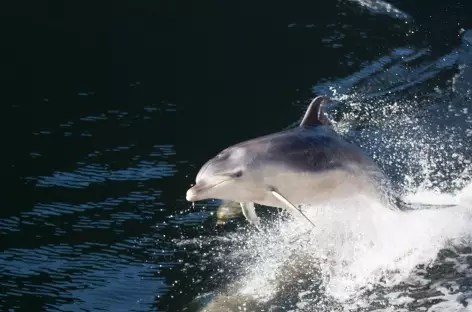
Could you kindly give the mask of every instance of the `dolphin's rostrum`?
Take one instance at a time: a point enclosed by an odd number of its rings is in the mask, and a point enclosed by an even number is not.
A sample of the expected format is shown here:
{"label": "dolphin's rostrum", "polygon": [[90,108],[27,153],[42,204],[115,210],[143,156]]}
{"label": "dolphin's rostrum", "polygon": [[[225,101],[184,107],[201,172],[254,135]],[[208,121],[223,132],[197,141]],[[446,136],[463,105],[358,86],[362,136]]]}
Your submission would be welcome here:
{"label": "dolphin's rostrum", "polygon": [[348,142],[331,129],[331,125],[323,111],[323,105],[330,100],[324,96],[318,96],[310,104],[299,127],[267,135],[243,142],[227,148],[203,165],[196,177],[196,184],[187,191],[186,197],[187,201],[197,201],[212,198],[239,202],[246,218],[253,224],[258,225],[258,220],[253,203],[288,209],[291,213],[302,213],[295,205],[320,203],[335,198],[349,197],[353,194],[372,196],[382,199],[386,198],[382,187],[387,180],[377,165],[357,146]]}

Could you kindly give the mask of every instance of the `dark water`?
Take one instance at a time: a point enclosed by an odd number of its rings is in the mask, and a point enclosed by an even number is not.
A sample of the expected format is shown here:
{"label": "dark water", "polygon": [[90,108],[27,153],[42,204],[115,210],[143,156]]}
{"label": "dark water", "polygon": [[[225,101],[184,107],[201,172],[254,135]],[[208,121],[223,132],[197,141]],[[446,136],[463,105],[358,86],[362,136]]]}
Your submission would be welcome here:
{"label": "dark water", "polygon": [[[198,238],[208,242],[247,224],[242,219],[225,227],[215,227],[214,207],[202,203],[194,207],[185,200],[185,193],[202,163],[228,145],[289,126],[300,118],[307,103],[316,93],[333,95],[330,86],[336,86],[339,94],[349,94],[355,83],[357,96],[375,100],[387,94],[393,98],[433,98],[431,89],[448,90],[466,55],[464,32],[472,28],[472,3],[468,1],[391,1],[397,12],[371,0],[366,7],[355,1],[254,2],[246,1],[175,2],[169,1],[12,3],[5,6],[2,76],[8,81],[3,100],[5,134],[3,172],[4,189],[0,213],[0,311],[181,311],[198,295],[217,288],[230,272],[223,272],[209,261],[208,252],[224,257],[230,250],[219,244],[181,246],[175,241]],[[460,78],[461,108],[470,107],[470,75]],[[410,105],[413,111],[429,105],[439,121],[445,104],[417,100]],[[371,115],[354,110],[356,123],[351,130],[359,131],[372,125]],[[400,70],[394,57],[412,58],[407,70]],[[385,64],[392,64],[392,75],[376,75]],[[451,175],[461,173],[469,164],[459,161]],[[393,176],[402,176],[405,172],[392,165],[390,171]],[[458,149],[468,154],[469,136]],[[468,130],[457,121],[458,132]],[[372,143],[370,152],[383,148]]]}

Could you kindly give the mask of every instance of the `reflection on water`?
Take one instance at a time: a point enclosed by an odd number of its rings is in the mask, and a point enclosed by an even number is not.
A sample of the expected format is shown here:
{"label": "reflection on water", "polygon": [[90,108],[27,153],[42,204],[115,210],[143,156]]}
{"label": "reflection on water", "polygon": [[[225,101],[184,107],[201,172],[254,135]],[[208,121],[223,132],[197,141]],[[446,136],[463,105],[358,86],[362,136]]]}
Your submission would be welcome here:
{"label": "reflection on water", "polygon": [[[167,222],[158,222],[170,212],[164,209],[162,198],[163,187],[159,181],[171,178],[176,173],[178,162],[173,145],[132,145],[86,151],[86,155],[75,163],[74,170],[54,170],[51,174],[25,177],[26,183],[34,185],[36,189],[52,188],[53,192],[43,200],[39,199],[28,209],[18,210],[13,207],[7,209],[10,215],[0,219],[0,231],[2,238],[2,252],[0,256],[3,266],[1,274],[2,302],[4,308],[15,306],[35,310],[47,307],[65,311],[102,309],[114,311],[140,309],[147,309],[155,303],[156,298],[171,287],[165,277],[160,276],[160,271],[175,264],[173,245],[165,238],[171,225]],[[109,115],[117,116],[121,123],[131,124],[155,117],[151,114],[158,109],[147,109],[141,115],[131,116],[127,113],[112,111],[103,114],[61,123],[60,128],[67,128],[63,135],[73,135],[82,122],[102,123],[109,120]],[[108,123],[101,128],[113,133],[116,126]],[[32,135],[52,135],[52,131],[38,131]],[[40,152],[31,153],[32,158],[42,157]],[[121,158],[128,158],[125,162],[113,163]]]}
{"label": "reflection on water", "polygon": [[[48,43],[59,42],[36,59],[47,58],[33,69],[43,73],[32,83],[21,84],[22,95],[31,84],[33,102],[15,102],[11,137],[19,136],[12,150],[14,174],[0,210],[0,311],[175,311],[216,302],[227,294],[231,300],[267,310],[267,302],[249,299],[251,293],[236,293],[260,285],[277,285],[275,297],[284,298],[284,310],[309,311],[312,306],[300,304],[298,296],[333,310],[344,306],[326,294],[319,270],[302,261],[304,243],[290,245],[291,255],[276,241],[288,238],[280,233],[256,239],[238,209],[225,224],[216,225],[218,200],[192,205],[185,201],[185,193],[201,163],[223,147],[247,138],[283,128],[298,119],[312,93],[335,96],[340,102],[329,110],[339,130],[364,147],[408,190],[462,188],[470,179],[470,110],[471,81],[470,30],[450,31],[458,36],[445,43],[430,42],[429,32],[415,23],[417,15],[403,9],[409,3],[355,0],[323,3],[323,15],[316,3],[285,8],[273,3],[273,16],[268,20],[268,7],[259,4],[250,9],[229,6],[214,16],[209,7],[194,7],[191,13],[134,8],[125,10],[129,19],[107,22],[114,35],[113,72],[103,68],[105,61],[86,64],[90,53],[85,47],[63,64],[74,66],[66,77],[54,74],[67,72],[54,63],[57,51],[70,52],[66,41],[57,40],[54,26],[47,29],[55,35],[43,39]],[[430,272],[418,271],[411,279],[426,277],[439,285],[439,291],[420,283],[411,293],[402,289],[402,296],[384,288],[385,297],[351,303],[372,309],[410,299],[403,309],[429,308],[451,280],[462,289],[457,302],[468,302],[469,246],[443,257]],[[103,46],[86,45],[99,32],[88,28],[80,44],[100,53]],[[260,209],[263,219],[279,222],[277,211]],[[252,293],[272,291],[261,286]],[[446,308],[454,305],[442,296]]]}

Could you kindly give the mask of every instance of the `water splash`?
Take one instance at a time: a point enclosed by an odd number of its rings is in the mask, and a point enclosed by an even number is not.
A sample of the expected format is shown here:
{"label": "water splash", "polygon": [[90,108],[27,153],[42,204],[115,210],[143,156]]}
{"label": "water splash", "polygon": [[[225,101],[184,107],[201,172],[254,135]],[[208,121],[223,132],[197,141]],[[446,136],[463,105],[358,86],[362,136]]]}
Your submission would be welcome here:
{"label": "water splash", "polygon": [[[359,199],[347,202],[339,201],[328,206],[303,207],[311,219],[316,220],[317,226],[315,230],[301,218],[272,224],[262,233],[256,232],[238,233],[230,236],[234,249],[224,260],[226,266],[238,265],[243,267],[243,271],[238,279],[208,304],[205,311],[231,311],[235,308],[258,309],[266,309],[270,306],[298,311],[357,309],[363,306],[363,302],[368,306],[372,306],[372,289],[397,289],[409,279],[413,279],[421,266],[427,268],[432,265],[443,248],[461,244],[469,240],[470,228],[472,228],[472,206],[460,205],[454,208],[443,210],[424,210],[407,213],[392,211],[366,199]],[[428,282],[424,280],[419,283],[424,287]],[[418,196],[429,197],[428,192]],[[407,299],[403,304],[409,303]]]}
{"label": "water splash", "polygon": [[394,18],[405,20],[413,20],[409,15],[393,6],[393,5],[385,1],[377,0],[350,0],[351,2],[355,2],[364,7],[374,14],[382,14],[390,16]]}
{"label": "water splash", "polygon": [[460,77],[465,77],[464,71],[472,58],[465,45],[434,61],[423,59],[429,53],[427,48],[419,51],[399,49],[356,74],[336,82],[327,82],[314,88],[317,94],[327,94],[341,100],[341,104],[330,112],[332,116],[338,116],[335,126],[342,134],[362,147],[397,181],[407,200],[430,204],[456,204],[454,208],[411,211],[407,213],[390,210],[366,198],[351,199],[347,202],[337,201],[329,205],[304,207],[306,215],[317,224],[315,230],[303,220],[277,220],[266,227],[264,233],[247,230],[227,235],[224,248],[232,251],[226,254],[224,261],[215,260],[221,270],[239,268],[240,272],[214,293],[207,293],[197,299],[205,302],[203,311],[415,311],[419,309],[433,311],[464,311],[471,308],[472,290],[469,282],[472,277],[472,243],[471,232],[472,224],[471,143],[466,131],[470,122],[466,98],[468,84],[462,83],[462,92],[458,95],[458,83],[451,84],[451,69],[458,68]]}

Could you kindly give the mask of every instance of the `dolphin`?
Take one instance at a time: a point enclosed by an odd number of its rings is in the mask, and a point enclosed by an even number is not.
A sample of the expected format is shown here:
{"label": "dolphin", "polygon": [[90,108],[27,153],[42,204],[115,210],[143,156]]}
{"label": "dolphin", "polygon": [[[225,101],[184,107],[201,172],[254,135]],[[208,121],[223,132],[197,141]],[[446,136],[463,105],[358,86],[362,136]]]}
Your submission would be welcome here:
{"label": "dolphin", "polygon": [[259,137],[230,146],[208,161],[201,168],[196,177],[196,182],[186,193],[186,200],[192,202],[213,198],[230,201],[239,202],[243,213],[247,220],[257,226],[258,222],[254,204],[258,204],[286,209],[291,213],[304,215],[295,205],[322,203],[335,198],[347,198],[353,194],[374,197],[389,204],[393,203],[391,194],[389,181],[379,167],[356,145],[346,140],[334,131],[330,122],[325,115],[323,108],[330,99],[324,96],[317,96],[309,105],[299,126],[294,128]]}
{"label": "dolphin", "polygon": [[325,203],[333,199],[345,199],[355,196],[365,196],[381,202],[392,210],[412,210],[451,207],[455,205],[435,205],[413,204],[403,201],[379,166],[358,146],[342,137],[334,131],[331,123],[325,115],[322,107],[331,100],[325,96],[317,96],[309,105],[299,126],[294,128],[259,137],[230,146],[205,163],[196,175],[196,184],[186,191],[186,200],[193,202],[211,198],[240,203],[243,214],[249,222],[259,226],[254,204],[258,204],[286,209],[291,213],[301,215],[314,225],[296,205]]}

